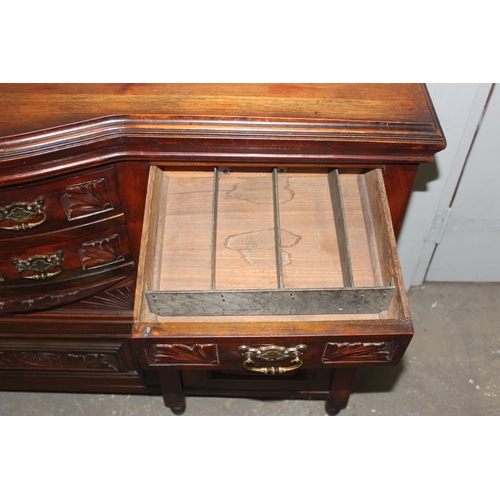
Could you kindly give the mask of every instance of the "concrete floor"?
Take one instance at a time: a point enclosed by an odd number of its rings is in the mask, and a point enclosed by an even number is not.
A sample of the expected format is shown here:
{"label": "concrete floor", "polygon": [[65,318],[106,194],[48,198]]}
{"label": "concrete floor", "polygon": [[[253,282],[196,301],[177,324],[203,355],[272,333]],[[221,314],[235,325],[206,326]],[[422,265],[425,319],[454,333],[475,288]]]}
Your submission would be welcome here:
{"label": "concrete floor", "polygon": [[[400,416],[423,415],[433,416],[474,415],[500,415],[500,284],[428,283],[421,287],[410,289],[409,297],[415,329],[415,335],[401,363],[397,366],[360,369],[348,407],[338,416]],[[0,415],[77,415],[174,416],[163,404],[161,396],[0,392]],[[300,400],[266,401],[241,399],[188,397],[186,416],[324,416],[324,402]]]}

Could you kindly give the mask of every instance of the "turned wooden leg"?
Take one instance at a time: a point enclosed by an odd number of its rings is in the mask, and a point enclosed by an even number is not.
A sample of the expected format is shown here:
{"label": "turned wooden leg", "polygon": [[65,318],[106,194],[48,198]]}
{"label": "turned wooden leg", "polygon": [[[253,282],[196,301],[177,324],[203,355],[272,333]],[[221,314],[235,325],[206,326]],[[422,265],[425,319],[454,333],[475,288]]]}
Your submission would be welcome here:
{"label": "turned wooden leg", "polygon": [[186,403],[182,385],[181,374],[180,370],[161,368],[157,369],[165,405],[170,408],[175,415],[179,415],[183,414],[186,408]]}
{"label": "turned wooden leg", "polygon": [[355,368],[340,368],[335,370],[332,382],[328,396],[325,403],[325,409],[327,414],[331,416],[337,415],[340,411],[346,407],[350,396],[357,369]]}

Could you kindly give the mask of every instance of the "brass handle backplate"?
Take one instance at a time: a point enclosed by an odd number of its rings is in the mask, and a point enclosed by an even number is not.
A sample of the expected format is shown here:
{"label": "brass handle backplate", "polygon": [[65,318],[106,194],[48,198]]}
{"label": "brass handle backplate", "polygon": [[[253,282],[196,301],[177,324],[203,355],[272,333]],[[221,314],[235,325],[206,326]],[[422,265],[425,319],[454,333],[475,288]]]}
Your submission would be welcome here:
{"label": "brass handle backplate", "polygon": [[64,252],[59,250],[56,254],[51,256],[45,255],[39,255],[31,257],[26,260],[13,259],[11,263],[15,266],[20,277],[25,279],[42,280],[56,276],[63,271],[62,262],[63,264]]}
{"label": "brass handle backplate", "polygon": [[[300,357],[307,349],[307,345],[301,344],[293,348],[286,348],[273,345],[255,348],[250,347],[245,345],[239,346],[239,351],[245,359],[243,366],[246,370],[257,373],[274,375],[287,373],[299,369],[303,364]],[[255,359],[270,362],[283,360],[287,359],[291,359],[290,365],[286,366],[254,367]]]}
{"label": "brass handle backplate", "polygon": [[[44,223],[46,219],[45,207],[46,201],[44,197],[38,197],[35,202],[29,204],[26,202],[16,202],[4,207],[0,207],[0,222],[7,222],[14,223],[14,225],[6,226],[0,225],[0,229],[18,231],[32,229]],[[40,220],[33,222],[28,222],[38,217],[42,217]]]}

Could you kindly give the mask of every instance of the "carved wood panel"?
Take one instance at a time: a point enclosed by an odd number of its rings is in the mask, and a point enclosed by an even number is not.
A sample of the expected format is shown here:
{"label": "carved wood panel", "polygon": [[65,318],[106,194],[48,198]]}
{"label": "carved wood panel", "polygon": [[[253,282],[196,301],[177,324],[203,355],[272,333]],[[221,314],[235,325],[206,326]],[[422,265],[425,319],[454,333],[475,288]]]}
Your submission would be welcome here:
{"label": "carved wood panel", "polygon": [[397,348],[396,342],[388,342],[359,342],[351,343],[347,342],[341,343],[327,343],[325,349],[323,359],[323,363],[351,362],[390,362],[392,359]]}
{"label": "carved wood panel", "polygon": [[[92,276],[87,283],[81,282],[77,289],[72,288],[67,290],[33,294],[22,297],[11,297],[5,296],[0,299],[0,314],[13,313],[21,313],[31,311],[42,310],[68,304],[101,292],[111,287],[124,279],[133,271],[134,267],[133,262],[117,270],[112,269],[108,272]],[[130,310],[130,297],[126,297],[129,305],[125,308]]]}
{"label": "carved wood panel", "polygon": [[122,286],[110,289],[95,295],[85,300],[82,300],[81,303],[93,307],[91,308],[117,310],[133,310],[135,297],[135,278],[134,280],[129,281]]}
{"label": "carved wood panel", "polygon": [[103,238],[83,243],[78,253],[82,266],[85,270],[105,265],[116,262],[123,261],[124,257],[118,234],[114,234]]}
{"label": "carved wood panel", "polygon": [[40,370],[63,371],[87,371],[110,372],[120,372],[125,371],[123,364],[118,352],[101,352],[61,351],[48,349],[46,350],[25,349],[27,350],[0,350],[0,370],[4,369],[11,370]]}
{"label": "carved wood panel", "polygon": [[99,179],[73,185],[66,187],[66,192],[61,198],[62,203],[68,220],[72,220],[101,213],[106,211],[113,210],[113,205],[111,201],[105,177]]}
{"label": "carved wood panel", "polygon": [[194,366],[215,365],[219,364],[217,344],[192,344],[188,345],[182,344],[157,344],[145,349],[146,358],[150,366],[164,366],[181,364]]}

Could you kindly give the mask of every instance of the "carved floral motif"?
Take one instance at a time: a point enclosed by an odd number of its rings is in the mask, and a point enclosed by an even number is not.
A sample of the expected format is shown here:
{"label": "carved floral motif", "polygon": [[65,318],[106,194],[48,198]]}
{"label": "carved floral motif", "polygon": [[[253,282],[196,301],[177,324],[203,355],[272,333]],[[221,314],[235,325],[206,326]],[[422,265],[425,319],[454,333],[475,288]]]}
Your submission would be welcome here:
{"label": "carved floral motif", "polygon": [[107,237],[83,243],[78,252],[83,269],[89,269],[124,260],[123,252],[121,248],[119,236],[116,234]]}
{"label": "carved floral motif", "polygon": [[323,358],[323,363],[329,363],[349,361],[358,361],[365,362],[369,361],[376,362],[388,362],[392,360],[397,347],[395,342],[359,342],[355,343],[327,343]]}
{"label": "carved floral motif", "polygon": [[200,365],[209,365],[218,364],[218,350],[216,344],[194,344],[190,345],[178,344],[156,344],[146,349],[145,351],[148,362],[151,366],[157,366],[173,364]]}
{"label": "carved floral motif", "polygon": [[120,360],[117,353],[91,353],[69,352],[45,351],[12,351],[6,350],[0,352],[0,368],[13,370],[16,369],[43,369],[71,371],[87,370],[119,372],[123,371]]}
{"label": "carved floral motif", "polygon": [[106,180],[103,178],[79,184],[68,186],[65,193],[61,198],[62,203],[68,220],[72,220],[108,211],[114,208],[111,202]]}

